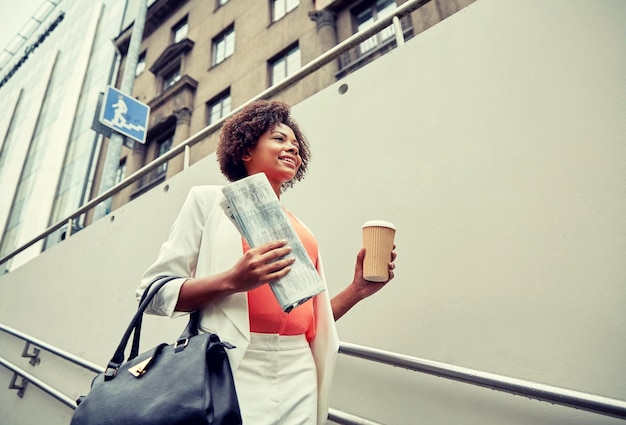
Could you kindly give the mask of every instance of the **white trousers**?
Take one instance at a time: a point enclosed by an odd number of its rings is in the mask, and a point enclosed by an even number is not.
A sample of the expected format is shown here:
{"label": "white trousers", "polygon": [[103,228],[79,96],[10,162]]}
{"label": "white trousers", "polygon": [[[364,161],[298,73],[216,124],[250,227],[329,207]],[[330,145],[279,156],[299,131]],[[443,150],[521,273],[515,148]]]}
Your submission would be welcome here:
{"label": "white trousers", "polygon": [[234,373],[234,378],[244,425],[315,425],[317,421],[317,375],[312,353],[304,335],[286,336],[252,333],[250,344],[238,368]]}

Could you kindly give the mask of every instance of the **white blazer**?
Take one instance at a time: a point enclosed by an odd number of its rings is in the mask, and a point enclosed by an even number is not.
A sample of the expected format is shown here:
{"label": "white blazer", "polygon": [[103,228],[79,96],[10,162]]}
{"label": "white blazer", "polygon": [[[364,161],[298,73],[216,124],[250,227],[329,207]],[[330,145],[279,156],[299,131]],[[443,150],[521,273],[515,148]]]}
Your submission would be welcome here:
{"label": "white blazer", "polygon": [[[171,228],[168,240],[162,244],[157,260],[146,271],[136,292],[138,301],[150,282],[160,276],[178,276],[182,277],[171,281],[161,289],[146,311],[153,314],[176,317],[187,313],[174,311],[182,283],[189,277],[207,276],[222,272],[233,266],[243,254],[240,234],[218,204],[223,198],[221,186],[196,186],[191,189],[179,214]],[[204,308],[200,324],[201,330],[217,333],[222,340],[230,342],[238,348],[227,350],[232,369],[236,370],[247,349],[250,339],[247,293],[238,293],[227,297]],[[315,297],[316,335],[310,344],[317,369],[318,383],[318,424],[325,424],[328,412],[330,389],[339,343],[327,289]],[[321,259],[318,255],[318,271],[326,285]]]}

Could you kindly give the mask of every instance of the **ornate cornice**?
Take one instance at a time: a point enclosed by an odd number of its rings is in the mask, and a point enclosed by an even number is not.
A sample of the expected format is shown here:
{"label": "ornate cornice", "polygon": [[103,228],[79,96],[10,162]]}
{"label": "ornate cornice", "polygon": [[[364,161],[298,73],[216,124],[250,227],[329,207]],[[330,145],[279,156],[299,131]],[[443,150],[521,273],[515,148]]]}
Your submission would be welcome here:
{"label": "ornate cornice", "polygon": [[181,57],[191,50],[194,46],[194,42],[187,38],[167,47],[150,68],[151,72],[156,75],[160,74],[164,70],[168,68],[176,59]]}

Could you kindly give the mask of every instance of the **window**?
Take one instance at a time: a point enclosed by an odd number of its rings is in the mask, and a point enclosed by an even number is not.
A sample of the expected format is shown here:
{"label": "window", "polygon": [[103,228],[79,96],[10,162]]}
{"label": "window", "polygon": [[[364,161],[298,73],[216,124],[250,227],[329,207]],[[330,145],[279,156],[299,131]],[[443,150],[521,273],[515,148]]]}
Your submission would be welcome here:
{"label": "window", "polygon": [[213,124],[225,116],[230,113],[231,107],[231,100],[230,91],[228,90],[213,99],[207,103],[208,119],[208,125]]}
{"label": "window", "polygon": [[301,67],[300,49],[298,45],[293,46],[272,60],[270,62],[270,85],[274,85],[291,75]]}
{"label": "window", "polygon": [[167,89],[175,84],[181,78],[180,67],[180,63],[172,69],[162,74],[163,84],[163,91],[167,90]]}
{"label": "window", "polygon": [[115,180],[115,184],[116,184],[120,183],[124,179],[126,171],[126,158],[122,158],[119,162],[118,166],[116,170]]}
{"label": "window", "polygon": [[[391,14],[396,8],[396,4],[394,0],[377,0],[369,3],[365,8],[357,10],[354,14],[355,16],[358,31],[361,31],[371,26],[374,22]],[[394,36],[394,30],[392,25],[389,26],[360,44],[360,53],[363,54],[375,48],[380,45],[385,41]]]}
{"label": "window", "polygon": [[181,41],[186,38],[188,30],[188,28],[187,17],[186,17],[178,23],[173,27],[172,28],[172,39],[173,43],[177,43]]}
{"label": "window", "polygon": [[271,0],[272,4],[272,22],[276,22],[299,5],[299,0]]}
{"label": "window", "polygon": [[[173,141],[173,134],[171,136],[158,142],[157,147],[156,158],[160,157],[166,153],[171,149]],[[165,174],[167,170],[167,162],[160,165],[156,170],[156,174],[159,176]]]}
{"label": "window", "polygon": [[235,33],[234,26],[230,26],[230,27],[213,39],[212,45],[213,47],[213,65],[216,65],[222,62],[227,58],[231,56],[234,52],[235,44]]}
{"label": "window", "polygon": [[146,66],[146,52],[144,52],[139,55],[137,64],[135,72],[135,76],[139,76],[145,70]]}

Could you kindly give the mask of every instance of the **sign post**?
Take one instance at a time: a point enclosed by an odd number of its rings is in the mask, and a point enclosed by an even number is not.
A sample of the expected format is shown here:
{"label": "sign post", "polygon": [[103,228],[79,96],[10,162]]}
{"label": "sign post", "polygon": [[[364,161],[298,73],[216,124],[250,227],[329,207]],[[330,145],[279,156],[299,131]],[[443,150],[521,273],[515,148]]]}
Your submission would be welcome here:
{"label": "sign post", "polygon": [[[120,90],[117,98],[106,101],[102,108],[102,120],[108,121],[115,131],[111,135],[107,148],[104,165],[102,171],[98,194],[104,193],[115,185],[124,138],[121,134],[128,134],[124,131],[129,131],[128,137],[136,140],[134,136],[141,139],[141,143],[145,142],[145,136],[147,124],[147,111],[142,131],[137,126],[142,126],[140,122],[133,122],[135,117],[143,114],[134,110],[134,105],[140,103],[124,93],[131,93],[135,77],[135,73],[145,25],[147,8],[147,0],[139,0],[137,12],[132,28]],[[94,220],[101,218],[110,212],[112,201],[111,197],[96,206],[94,213]],[[132,105],[133,111],[129,112]],[[111,92],[110,88],[107,93]]]}
{"label": "sign post", "polygon": [[146,139],[148,119],[150,110],[149,106],[121,92],[113,87],[109,86],[106,90],[99,120],[103,125],[123,135],[143,144]]}

